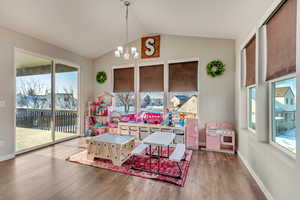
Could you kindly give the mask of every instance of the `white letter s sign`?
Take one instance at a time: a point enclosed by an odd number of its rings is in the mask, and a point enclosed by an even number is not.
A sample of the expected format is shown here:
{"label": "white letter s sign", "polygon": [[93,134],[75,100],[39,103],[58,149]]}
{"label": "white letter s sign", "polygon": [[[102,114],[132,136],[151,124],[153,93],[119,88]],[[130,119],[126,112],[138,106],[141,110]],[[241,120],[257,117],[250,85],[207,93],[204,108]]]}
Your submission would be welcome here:
{"label": "white letter s sign", "polygon": [[152,38],[150,38],[146,40],[145,45],[147,49],[145,52],[145,53],[147,56],[151,56],[153,55],[155,51],[154,44],[154,39]]}

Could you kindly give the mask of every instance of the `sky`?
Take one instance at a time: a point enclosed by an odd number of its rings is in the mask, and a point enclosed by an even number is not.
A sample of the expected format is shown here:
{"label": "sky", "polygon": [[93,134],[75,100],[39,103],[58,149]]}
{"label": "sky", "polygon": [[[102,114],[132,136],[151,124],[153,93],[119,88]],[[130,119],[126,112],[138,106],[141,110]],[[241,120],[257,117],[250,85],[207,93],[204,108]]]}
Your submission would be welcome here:
{"label": "sky", "polygon": [[[55,77],[56,86],[56,93],[65,93],[63,89],[67,89],[69,92],[72,88],[74,92],[74,97],[76,98],[78,97],[77,78],[78,72],[65,72],[63,73],[57,73]],[[39,82],[43,87],[44,88],[41,92],[40,95],[44,95],[47,88],[49,92],[50,91],[51,85],[51,75],[49,74],[43,74],[41,75],[33,75],[29,76],[17,77],[16,81],[17,93],[19,92],[19,88],[22,87],[22,84],[27,83]]]}

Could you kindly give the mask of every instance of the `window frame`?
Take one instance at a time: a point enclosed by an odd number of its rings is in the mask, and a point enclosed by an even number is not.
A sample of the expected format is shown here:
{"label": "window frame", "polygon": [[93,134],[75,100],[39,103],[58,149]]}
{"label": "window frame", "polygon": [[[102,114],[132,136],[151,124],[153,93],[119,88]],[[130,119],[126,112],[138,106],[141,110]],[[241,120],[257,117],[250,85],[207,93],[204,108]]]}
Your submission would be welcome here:
{"label": "window frame", "polygon": [[[250,90],[251,88],[255,88],[256,90],[256,95],[257,93],[257,85],[255,84],[251,85],[246,87],[247,91],[247,96],[246,94],[247,98],[246,96],[247,100],[247,129],[252,133],[256,134],[256,129],[251,128],[249,125],[250,124],[250,120],[251,120],[249,116],[250,116],[250,111],[251,113],[249,100],[250,96]],[[256,112],[255,114],[255,120],[256,118]],[[255,109],[256,111],[256,107],[255,105]],[[256,121],[255,124],[256,125]],[[254,127],[256,128],[256,126]]]}
{"label": "window frame", "polygon": [[[273,101],[272,96],[273,98],[272,89],[273,89],[272,87],[273,83],[286,80],[295,78],[297,80],[296,73],[291,73],[293,74],[286,75],[279,78],[268,81],[269,87],[269,115],[268,119],[269,123],[269,144],[279,150],[283,152],[290,157],[294,159],[296,159],[297,152],[295,153],[289,150],[283,146],[273,141]],[[296,108],[297,110],[297,107]],[[296,118],[295,119],[296,121]]]}

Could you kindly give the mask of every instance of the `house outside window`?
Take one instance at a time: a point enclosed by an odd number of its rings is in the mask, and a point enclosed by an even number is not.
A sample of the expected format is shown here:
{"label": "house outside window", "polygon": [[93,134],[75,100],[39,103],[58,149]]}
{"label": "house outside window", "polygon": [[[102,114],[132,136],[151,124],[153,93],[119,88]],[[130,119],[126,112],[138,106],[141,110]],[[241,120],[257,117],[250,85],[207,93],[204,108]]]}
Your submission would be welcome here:
{"label": "house outside window", "polygon": [[164,93],[162,92],[141,92],[140,95],[140,111],[150,113],[163,113],[164,105]]}
{"label": "house outside window", "polygon": [[284,148],[293,153],[296,153],[296,124],[295,120],[296,106],[293,102],[295,102],[296,98],[296,78],[291,78],[272,82],[271,86],[272,92],[271,96],[272,110],[272,116],[271,114],[272,119],[271,124],[272,122],[272,132],[271,134],[272,138],[272,142]]}
{"label": "house outside window", "polygon": [[185,114],[187,118],[197,118],[198,110],[198,97],[197,92],[170,92],[169,95],[169,107],[174,114],[174,119],[176,122],[179,118],[179,114]]}

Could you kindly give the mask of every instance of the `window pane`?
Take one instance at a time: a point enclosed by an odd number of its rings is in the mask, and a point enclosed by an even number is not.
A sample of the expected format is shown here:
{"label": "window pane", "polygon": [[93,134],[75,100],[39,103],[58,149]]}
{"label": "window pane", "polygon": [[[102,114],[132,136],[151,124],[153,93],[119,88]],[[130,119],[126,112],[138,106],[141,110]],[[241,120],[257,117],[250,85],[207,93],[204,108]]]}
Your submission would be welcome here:
{"label": "window pane", "polygon": [[256,87],[253,87],[249,88],[249,94],[248,103],[249,107],[248,116],[248,127],[255,130],[256,128]]}
{"label": "window pane", "polygon": [[141,111],[149,113],[163,113],[164,95],[164,93],[162,92],[147,92],[145,93],[140,93],[141,100],[140,98]]}
{"label": "window pane", "polygon": [[120,112],[123,115],[131,114],[135,113],[135,100],[134,93],[115,93],[114,104],[114,111]]}
{"label": "window pane", "polygon": [[272,140],[276,143],[293,152],[296,153],[296,124],[295,120],[296,106],[297,105],[293,103],[296,101],[296,78],[279,81],[272,83]]}
{"label": "window pane", "polygon": [[186,114],[187,118],[197,118],[197,111],[198,99],[197,92],[172,92],[171,94],[170,92],[169,107],[174,114],[174,120],[178,120],[179,118],[179,114],[184,113],[182,114]]}

